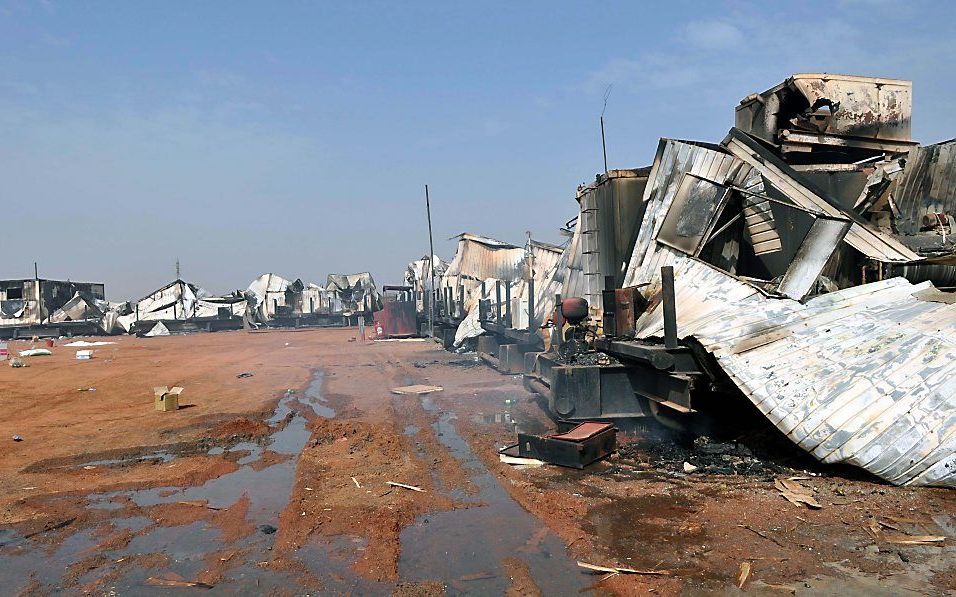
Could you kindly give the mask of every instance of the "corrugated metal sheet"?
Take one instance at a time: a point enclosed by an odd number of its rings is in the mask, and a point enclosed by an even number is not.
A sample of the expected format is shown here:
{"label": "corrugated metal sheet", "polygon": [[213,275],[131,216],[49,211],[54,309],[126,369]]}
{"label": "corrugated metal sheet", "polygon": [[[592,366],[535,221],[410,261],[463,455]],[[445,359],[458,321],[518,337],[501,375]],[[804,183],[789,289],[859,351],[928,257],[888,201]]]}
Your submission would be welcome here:
{"label": "corrugated metal sheet", "polygon": [[581,236],[585,291],[582,296],[588,300],[593,318],[600,320],[603,311],[602,298],[605,276],[612,276],[617,286],[623,281],[626,265],[631,253],[640,223],[643,218],[643,197],[650,168],[615,170],[599,175],[593,184],[579,187],[577,198],[580,208],[578,223]]}
{"label": "corrugated metal sheet", "polygon": [[[767,298],[754,288],[709,265],[688,257],[677,261],[675,271],[678,334],[683,338],[693,337],[712,353],[737,386],[780,431],[823,462],[843,462],[859,466],[895,484],[956,487],[956,312],[956,305],[918,299],[913,294],[931,288],[928,283],[913,285],[899,277],[815,297],[804,304],[793,300]],[[660,337],[664,331],[660,307],[638,319],[638,338]]]}
{"label": "corrugated metal sheet", "polygon": [[533,260],[533,276],[537,282],[545,280],[548,272],[552,271],[560,260],[564,251],[564,247],[533,240],[529,243]]}
{"label": "corrugated metal sheet", "polygon": [[861,218],[850,212],[844,211],[833,202],[829,201],[823,193],[818,191],[807,181],[802,180],[801,176],[751,137],[738,129],[732,129],[723,144],[733,155],[753,168],[796,205],[810,213],[826,215],[832,217],[849,217],[854,221],[845,239],[847,243],[868,257],[882,262],[901,263],[919,260],[919,256],[891,236],[877,231]]}
{"label": "corrugated metal sheet", "polygon": [[644,196],[645,208],[644,215],[627,271],[624,286],[636,286],[648,282],[645,271],[659,271],[661,266],[672,264],[675,259],[682,258],[685,254],[658,244],[655,239],[676,193],[684,174],[690,174],[713,181],[730,181],[739,186],[744,185],[750,176],[750,169],[718,146],[666,139],[661,139]]}
{"label": "corrugated metal sheet", "polygon": [[947,214],[951,217],[956,217],[956,139],[933,145],[912,148],[908,154],[905,167],[895,182],[892,195],[899,212],[899,217],[895,219],[897,230],[902,234],[914,234],[919,233],[923,216],[935,213]]}
{"label": "corrugated metal sheet", "polygon": [[453,286],[458,286],[461,278],[477,281],[492,279],[511,281],[521,279],[525,258],[525,249],[496,240],[469,234],[464,234],[460,237],[457,251],[444,276],[444,280],[454,280]]}

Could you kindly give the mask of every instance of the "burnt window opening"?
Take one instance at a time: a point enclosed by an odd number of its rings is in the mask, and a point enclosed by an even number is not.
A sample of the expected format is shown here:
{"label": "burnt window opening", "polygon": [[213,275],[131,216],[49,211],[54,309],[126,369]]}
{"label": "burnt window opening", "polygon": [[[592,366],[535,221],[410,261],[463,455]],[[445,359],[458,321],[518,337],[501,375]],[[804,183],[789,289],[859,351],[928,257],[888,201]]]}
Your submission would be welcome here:
{"label": "burnt window opening", "polygon": [[23,287],[14,287],[6,289],[6,300],[23,300]]}
{"label": "burnt window opening", "polygon": [[730,193],[728,187],[688,173],[682,178],[668,211],[662,223],[657,237],[659,242],[691,255],[698,255],[705,241],[712,230],[726,203]]}

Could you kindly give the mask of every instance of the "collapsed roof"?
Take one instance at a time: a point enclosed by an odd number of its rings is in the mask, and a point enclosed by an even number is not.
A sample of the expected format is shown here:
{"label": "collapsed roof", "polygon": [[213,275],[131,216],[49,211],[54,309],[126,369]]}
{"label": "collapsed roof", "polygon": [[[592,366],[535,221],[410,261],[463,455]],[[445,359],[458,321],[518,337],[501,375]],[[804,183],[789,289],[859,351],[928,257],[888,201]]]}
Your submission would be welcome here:
{"label": "collapsed roof", "polygon": [[[952,295],[936,291],[929,282],[916,285],[899,278],[866,283],[865,268],[917,263],[922,257],[816,188],[750,135],[734,128],[721,146],[662,139],[644,196],[646,206],[624,285],[639,287],[649,305],[637,321],[635,334],[640,340],[662,336],[661,266],[674,266],[678,333],[683,340],[700,344],[748,399],[782,432],[821,461],[855,464],[893,483],[956,486],[956,387],[951,383],[956,365],[956,321]],[[853,281],[832,292],[831,279]]]}

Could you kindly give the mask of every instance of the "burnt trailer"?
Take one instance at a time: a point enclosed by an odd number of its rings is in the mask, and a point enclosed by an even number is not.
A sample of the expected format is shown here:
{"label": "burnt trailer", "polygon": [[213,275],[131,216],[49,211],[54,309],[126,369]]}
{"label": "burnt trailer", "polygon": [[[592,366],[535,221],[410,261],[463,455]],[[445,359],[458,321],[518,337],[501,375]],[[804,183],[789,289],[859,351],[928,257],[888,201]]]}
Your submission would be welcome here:
{"label": "burnt trailer", "polygon": [[117,319],[118,326],[130,333],[140,336],[162,335],[203,331],[241,330],[247,303],[243,294],[237,291],[226,296],[214,296],[195,284],[177,278],[136,301],[129,303]]}
{"label": "burnt trailer", "polygon": [[43,279],[38,277],[29,279],[13,279],[0,281],[0,338],[11,339],[36,336],[41,337],[55,337],[63,335],[86,335],[102,333],[99,319],[94,317],[73,319],[63,316],[50,319],[79,295],[90,304],[97,302],[105,303],[105,285],[98,283],[90,283]]}
{"label": "burnt trailer", "polygon": [[457,235],[458,246],[454,257],[436,283],[436,287],[425,303],[425,318],[422,322],[424,336],[428,334],[428,317],[433,314],[434,336],[445,348],[451,348],[483,333],[478,321],[478,301],[487,297],[488,290],[497,279],[510,287],[505,293],[510,297],[512,287],[521,278],[525,260],[525,248],[469,232]]}
{"label": "burnt trailer", "polygon": [[526,363],[536,354],[544,350],[546,337],[543,331],[548,322],[553,305],[552,299],[555,285],[555,276],[567,248],[529,238],[524,247],[517,279],[505,280],[498,279],[482,281],[476,312],[470,314],[459,330],[458,337],[463,336],[462,329],[468,329],[470,333],[478,333],[478,355],[489,364],[503,373],[523,373],[527,371]]}

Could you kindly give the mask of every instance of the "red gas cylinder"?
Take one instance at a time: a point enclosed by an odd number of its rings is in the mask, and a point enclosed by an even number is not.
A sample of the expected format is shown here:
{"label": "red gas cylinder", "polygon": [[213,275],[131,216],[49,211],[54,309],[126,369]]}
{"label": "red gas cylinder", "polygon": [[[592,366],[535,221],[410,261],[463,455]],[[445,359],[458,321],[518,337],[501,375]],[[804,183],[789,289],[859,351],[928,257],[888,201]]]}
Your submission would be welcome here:
{"label": "red gas cylinder", "polygon": [[562,316],[572,325],[576,325],[587,318],[589,314],[589,305],[586,299],[579,297],[571,297],[562,300],[561,305]]}

